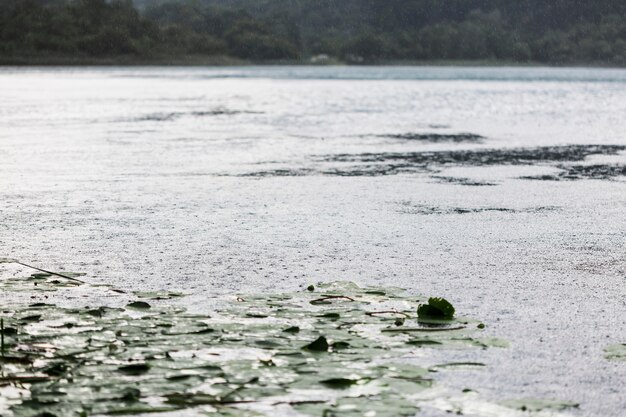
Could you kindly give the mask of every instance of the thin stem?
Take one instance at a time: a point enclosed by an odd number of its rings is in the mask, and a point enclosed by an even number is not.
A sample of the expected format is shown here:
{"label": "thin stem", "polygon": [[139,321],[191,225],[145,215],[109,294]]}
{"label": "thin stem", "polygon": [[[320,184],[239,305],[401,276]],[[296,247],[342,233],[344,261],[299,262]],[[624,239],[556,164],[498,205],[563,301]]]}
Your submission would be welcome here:
{"label": "thin stem", "polygon": [[57,276],[77,282],[83,284],[85,284],[85,282],[80,280],[63,274],[50,271],[46,270],[36,267],[17,261],[15,261],[15,263],[33,269],[37,270],[41,272]]}
{"label": "thin stem", "polygon": [[0,352],[2,357],[4,357],[5,346],[4,337],[4,320],[2,319],[0,319]]}

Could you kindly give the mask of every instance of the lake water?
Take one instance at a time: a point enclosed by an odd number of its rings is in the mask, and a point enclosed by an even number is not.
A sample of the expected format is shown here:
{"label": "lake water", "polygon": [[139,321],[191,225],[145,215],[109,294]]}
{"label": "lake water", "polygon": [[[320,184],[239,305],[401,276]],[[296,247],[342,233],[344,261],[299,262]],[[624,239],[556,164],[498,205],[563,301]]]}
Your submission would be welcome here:
{"label": "lake water", "polygon": [[[485,361],[486,369],[442,373],[436,377],[452,387],[476,389],[487,398],[540,397],[581,402],[575,416],[619,416],[626,412],[626,362],[609,362],[603,358],[603,347],[626,340],[626,70],[596,69],[409,67],[85,68],[4,68],[0,70],[0,254],[50,269],[83,271],[90,282],[111,284],[124,289],[179,290],[192,293],[181,302],[196,310],[210,310],[215,296],[237,292],[291,290],[318,281],[351,280],[364,284],[398,285],[416,293],[449,298],[461,314],[483,319],[489,334],[510,340],[509,349],[433,353],[432,360]],[[88,297],[54,301],[81,306]],[[3,264],[0,274],[19,273]],[[3,294],[9,300],[23,295]]]}

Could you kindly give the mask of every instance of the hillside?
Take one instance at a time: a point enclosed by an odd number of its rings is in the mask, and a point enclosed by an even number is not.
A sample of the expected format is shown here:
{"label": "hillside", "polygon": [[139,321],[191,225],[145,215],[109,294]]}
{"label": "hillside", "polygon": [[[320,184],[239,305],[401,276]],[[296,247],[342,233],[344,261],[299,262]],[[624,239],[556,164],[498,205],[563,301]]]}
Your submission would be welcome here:
{"label": "hillside", "polygon": [[626,3],[612,0],[585,1],[571,0],[403,0],[137,0],[133,3],[128,0],[4,0],[0,5],[0,56],[6,60],[12,56],[57,55],[76,57],[105,57],[128,56],[141,60],[164,59],[186,56],[229,56],[252,61],[282,60],[301,61],[321,53],[339,61],[358,63],[372,63],[396,61],[471,60],[562,64],[626,65]]}

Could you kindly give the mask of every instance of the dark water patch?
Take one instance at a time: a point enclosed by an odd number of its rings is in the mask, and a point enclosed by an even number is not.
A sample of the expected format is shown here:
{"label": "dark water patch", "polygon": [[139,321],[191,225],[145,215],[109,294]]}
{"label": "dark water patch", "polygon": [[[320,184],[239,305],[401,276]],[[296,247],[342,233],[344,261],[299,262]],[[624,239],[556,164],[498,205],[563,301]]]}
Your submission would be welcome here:
{"label": "dark water patch", "polygon": [[256,177],[281,176],[324,175],[333,176],[380,176],[404,174],[430,174],[444,181],[459,183],[465,185],[495,185],[487,182],[474,181],[467,179],[449,179],[437,176],[444,168],[452,166],[475,167],[502,165],[528,165],[543,164],[560,168],[563,162],[579,162],[592,155],[614,155],[626,149],[624,145],[570,145],[568,146],[557,146],[526,148],[513,148],[417,152],[391,152],[323,155],[314,157],[312,162],[325,165],[306,169],[292,168],[251,172],[241,175]]}
{"label": "dark water patch", "polygon": [[458,177],[434,176],[431,177],[439,182],[465,186],[495,186],[499,184],[482,181],[474,180],[468,178]]}
{"label": "dark water patch", "polygon": [[380,163],[395,164],[402,163],[412,166],[447,165],[476,166],[503,165],[527,165],[538,163],[581,161],[592,155],[614,155],[621,151],[626,150],[626,146],[618,145],[569,145],[528,148],[512,148],[473,150],[425,152],[391,152],[352,154],[341,154],[324,156],[319,159],[325,162],[346,162],[369,163],[375,162]]}
{"label": "dark water patch", "polygon": [[426,172],[435,173],[439,172],[441,166],[467,166],[474,167],[500,165],[526,165],[581,161],[592,155],[614,155],[626,149],[626,146],[616,145],[571,145],[529,148],[513,148],[424,152],[391,152],[329,155],[318,158],[320,162],[354,163],[359,165],[336,168],[332,171],[325,171],[324,174],[333,175],[390,175],[406,173]]}
{"label": "dark water patch", "polygon": [[175,119],[183,115],[185,113],[177,112],[173,112],[169,113],[154,113],[143,116],[133,119],[133,121],[170,121]]}
{"label": "dark water patch", "polygon": [[230,115],[245,114],[261,114],[264,112],[254,111],[231,110],[227,109],[214,109],[216,110],[204,111],[195,111],[190,113],[191,115],[199,117],[208,116]]}
{"label": "dark water patch", "polygon": [[238,176],[245,177],[290,177],[303,176],[310,175],[316,173],[312,170],[308,169],[291,169],[287,168],[283,169],[277,169],[245,173]]}
{"label": "dark water patch", "polygon": [[484,137],[479,135],[469,133],[449,134],[423,133],[404,133],[402,134],[392,134],[376,135],[377,137],[411,141],[416,141],[434,143],[481,143]]}
{"label": "dark water patch", "polygon": [[263,112],[251,111],[235,110],[220,108],[204,111],[180,112],[160,112],[148,114],[131,120],[132,121],[154,121],[163,122],[172,121],[186,116],[197,117],[204,117],[229,115],[250,114],[260,114]]}
{"label": "dark water patch", "polygon": [[510,213],[537,213],[554,211],[558,208],[550,206],[533,207],[521,209],[516,209],[501,207],[444,207],[421,204],[416,204],[406,201],[398,203],[400,207],[398,211],[405,214],[430,215],[441,215],[458,214],[456,215],[491,212]]}
{"label": "dark water patch", "polygon": [[514,213],[518,211],[509,208],[495,207],[474,208],[452,207],[442,207],[419,204],[413,204],[409,202],[401,202],[399,212],[407,214],[432,215],[457,214],[464,214],[490,212],[499,212]]}
{"label": "dark water patch", "polygon": [[558,167],[565,171],[556,174],[535,176],[529,176],[521,177],[522,179],[551,181],[567,181],[587,179],[594,179],[607,180],[622,176],[626,176],[626,166],[622,165],[574,165],[576,166],[564,167]]}
{"label": "dark water patch", "polygon": [[418,173],[431,172],[427,169],[417,167],[413,167],[407,164],[377,165],[374,164],[370,165],[362,165],[346,168],[310,169],[289,168],[257,171],[245,173],[237,175],[241,177],[278,177],[318,175],[323,176],[354,177],[367,177],[414,173]]}
{"label": "dark water patch", "polygon": [[327,169],[319,172],[323,175],[351,177],[366,176],[380,176],[417,173],[427,173],[432,172],[425,166],[413,166],[410,164],[366,164],[352,167]]}

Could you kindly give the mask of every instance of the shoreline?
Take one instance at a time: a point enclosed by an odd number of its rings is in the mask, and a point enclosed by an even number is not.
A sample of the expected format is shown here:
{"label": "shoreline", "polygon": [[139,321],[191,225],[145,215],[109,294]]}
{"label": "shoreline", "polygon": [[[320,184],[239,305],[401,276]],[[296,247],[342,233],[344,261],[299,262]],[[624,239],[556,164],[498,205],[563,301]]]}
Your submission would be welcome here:
{"label": "shoreline", "polygon": [[220,67],[239,66],[243,67],[260,66],[288,66],[301,67],[305,66],[326,67],[399,67],[403,66],[424,67],[450,66],[455,67],[517,67],[521,68],[530,67],[575,68],[626,69],[626,65],[597,62],[569,62],[559,63],[534,61],[530,62],[491,60],[403,60],[373,61],[358,63],[332,59],[327,62],[318,63],[307,60],[275,60],[253,61],[227,56],[196,56],[141,58],[126,56],[109,57],[105,58],[77,57],[50,56],[40,57],[25,56],[15,57],[6,57],[0,56],[0,67],[24,66],[43,67],[65,66],[86,67],[92,66],[105,67],[125,66],[130,67],[165,67],[169,66],[184,67]]}

